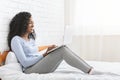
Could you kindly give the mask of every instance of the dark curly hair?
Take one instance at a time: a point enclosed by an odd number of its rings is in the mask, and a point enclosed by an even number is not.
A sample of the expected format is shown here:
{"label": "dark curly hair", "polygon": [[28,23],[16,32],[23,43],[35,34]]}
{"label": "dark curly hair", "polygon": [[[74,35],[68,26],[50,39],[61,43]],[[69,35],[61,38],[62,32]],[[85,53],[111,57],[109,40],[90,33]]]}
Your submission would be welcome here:
{"label": "dark curly hair", "polygon": [[[7,39],[8,41],[8,46],[11,51],[11,41],[13,37],[17,35],[20,36],[24,35],[26,33],[28,24],[29,24],[29,21],[32,15],[28,12],[20,12],[14,16],[9,25],[9,31]],[[35,33],[33,30],[33,33],[29,34],[29,38],[31,38],[35,39]]]}

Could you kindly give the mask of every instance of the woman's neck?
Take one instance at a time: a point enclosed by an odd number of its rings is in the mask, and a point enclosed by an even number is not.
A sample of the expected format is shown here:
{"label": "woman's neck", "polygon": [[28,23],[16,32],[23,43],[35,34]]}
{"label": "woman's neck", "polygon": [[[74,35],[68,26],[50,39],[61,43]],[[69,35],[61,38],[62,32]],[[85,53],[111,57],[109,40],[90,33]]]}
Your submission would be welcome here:
{"label": "woman's neck", "polygon": [[29,41],[29,36],[28,38],[29,34],[23,34],[25,35],[20,36],[27,41]]}

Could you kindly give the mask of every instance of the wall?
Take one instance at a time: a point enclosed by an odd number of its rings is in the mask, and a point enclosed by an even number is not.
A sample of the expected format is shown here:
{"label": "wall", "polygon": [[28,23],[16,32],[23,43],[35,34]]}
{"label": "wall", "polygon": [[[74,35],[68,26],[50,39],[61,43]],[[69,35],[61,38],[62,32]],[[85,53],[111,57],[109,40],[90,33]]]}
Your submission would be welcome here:
{"label": "wall", "polygon": [[84,36],[73,36],[73,40],[71,44],[69,45],[75,53],[76,53],[83,58],[87,60],[92,60],[107,61],[120,61],[120,35],[106,35],[102,36],[96,35],[88,35]]}
{"label": "wall", "polygon": [[13,16],[17,13],[21,11],[28,11],[33,15],[33,19],[35,24],[35,28],[37,35],[37,44],[39,45],[56,44],[62,44],[63,39],[64,27],[64,0],[1,0],[0,5],[0,12],[1,10],[0,15],[0,51],[6,50],[8,49],[7,45],[7,41],[8,27],[9,29],[8,25]]}
{"label": "wall", "polygon": [[[119,6],[119,0],[83,0],[66,0],[66,5],[65,10],[67,10],[65,15],[69,15],[67,16],[65,16],[66,20],[65,24],[73,27],[73,31],[76,26],[77,26],[76,30],[77,30],[73,36],[72,41],[72,43],[68,45],[73,51],[81,57],[87,60],[91,60],[108,61],[120,61],[120,34],[119,36],[120,31],[119,27],[116,25],[120,25],[119,20],[120,20],[119,11],[117,6]],[[81,6],[80,9],[78,8],[79,9],[74,8],[78,5],[74,4],[76,3],[76,1],[82,2],[76,4],[82,4],[78,6]],[[87,27],[86,27],[79,25],[79,28],[75,23],[77,23],[83,24],[89,26]],[[74,21],[74,17],[77,17],[78,16],[83,18],[78,18],[77,20],[76,22]],[[75,13],[75,10],[79,10],[80,10],[80,11],[76,11],[80,13]],[[101,6],[102,3],[105,6]],[[114,15],[115,11],[117,15]],[[109,17],[107,17],[111,15],[113,16]],[[90,5],[93,4],[95,5]],[[114,5],[109,5],[112,4]],[[97,16],[96,18],[94,17]],[[108,19],[111,18],[113,19]],[[81,10],[82,12],[80,12]],[[92,3],[93,2],[95,3]],[[99,5],[96,5],[97,4]],[[88,5],[90,6],[87,6]],[[101,9],[102,8],[104,9]],[[110,9],[107,9],[108,8]],[[82,19],[84,20],[81,20]],[[96,19],[98,20],[95,20]],[[94,22],[95,21],[97,22]],[[91,22],[93,23],[90,23]],[[105,24],[102,24],[103,23]],[[99,25],[96,25],[97,24]],[[94,26],[91,26],[92,25]],[[79,34],[76,34],[77,33]]]}
{"label": "wall", "polygon": [[117,35],[119,34],[120,36],[120,17],[119,13],[120,15],[120,9],[119,11],[120,6],[119,3],[120,5],[120,0],[74,0],[75,4],[73,11],[74,13],[74,20],[73,22],[75,26],[74,26],[76,31],[76,35]]}

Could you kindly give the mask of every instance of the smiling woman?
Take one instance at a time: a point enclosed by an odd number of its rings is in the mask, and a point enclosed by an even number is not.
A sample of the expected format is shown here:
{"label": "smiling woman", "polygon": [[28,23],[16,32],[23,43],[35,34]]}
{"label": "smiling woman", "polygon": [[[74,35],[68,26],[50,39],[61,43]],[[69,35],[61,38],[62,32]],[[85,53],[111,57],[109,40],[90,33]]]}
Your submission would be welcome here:
{"label": "smiling woman", "polygon": [[[82,59],[78,56],[69,48],[65,45],[60,47],[56,49],[55,48],[57,47],[56,45],[52,45],[48,46],[47,50],[42,54],[39,53],[38,47],[35,43],[35,35],[32,35],[36,33],[35,32],[33,29],[34,25],[32,18],[32,15],[28,12],[20,12],[14,16],[10,23],[10,28],[8,36],[8,44],[10,48],[15,54],[18,60],[22,66],[23,68],[23,72],[28,73],[38,73],[42,74],[45,73],[49,73],[54,72],[63,60],[64,60],[70,65],[78,69],[83,71],[84,73],[91,74],[99,74],[99,72],[95,71],[92,66],[91,66],[88,64]],[[51,52],[49,52],[53,47],[55,50]]]}

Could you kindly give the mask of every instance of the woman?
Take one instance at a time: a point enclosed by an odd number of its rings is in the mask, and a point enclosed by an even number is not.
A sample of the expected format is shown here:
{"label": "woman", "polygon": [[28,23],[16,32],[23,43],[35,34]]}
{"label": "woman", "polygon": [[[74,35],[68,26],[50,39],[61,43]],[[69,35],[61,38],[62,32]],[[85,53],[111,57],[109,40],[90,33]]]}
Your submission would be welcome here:
{"label": "woman", "polygon": [[9,25],[10,29],[9,27],[8,41],[8,45],[11,51],[12,50],[14,52],[18,60],[22,66],[25,73],[49,73],[55,71],[56,69],[63,60],[64,60],[70,65],[81,70],[85,73],[92,74],[96,73],[98,74],[100,73],[96,71],[89,65],[83,60],[75,54],[66,46],[64,46],[54,51],[49,54],[48,51],[56,47],[55,45],[51,45],[49,46],[47,51],[43,54],[40,54],[38,50],[38,48],[35,44],[35,33],[33,29],[34,27],[34,22],[33,22],[31,14],[28,12],[21,12],[17,14],[16,14],[11,21]]}

